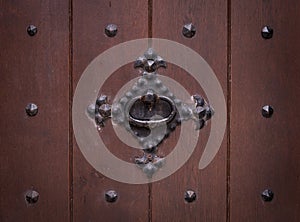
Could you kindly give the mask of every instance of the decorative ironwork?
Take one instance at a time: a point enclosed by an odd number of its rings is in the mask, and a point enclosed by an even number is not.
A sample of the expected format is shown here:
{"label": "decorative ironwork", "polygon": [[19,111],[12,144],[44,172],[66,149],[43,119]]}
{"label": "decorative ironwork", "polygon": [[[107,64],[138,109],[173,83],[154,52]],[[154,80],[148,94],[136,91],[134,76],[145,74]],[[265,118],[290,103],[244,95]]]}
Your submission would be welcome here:
{"label": "decorative ironwork", "polygon": [[151,178],[154,173],[160,168],[164,165],[164,158],[161,158],[156,155],[157,147],[153,147],[152,149],[145,149],[144,151],[144,155],[141,157],[139,157],[135,158],[135,162],[149,178]]}
{"label": "decorative ironwork", "polygon": [[149,72],[151,73],[156,71],[157,69],[161,67],[165,68],[167,67],[166,63],[161,57],[156,54],[152,48],[149,48],[144,54],[144,55],[140,57],[136,60],[134,64],[134,68],[142,68],[145,72]]}
{"label": "decorative ironwork", "polygon": [[134,67],[143,69],[142,75],[132,87],[129,91],[128,91],[116,102],[110,106],[107,101],[107,96],[101,95],[97,100],[95,104],[88,107],[88,112],[95,121],[98,127],[103,127],[105,120],[111,117],[114,123],[124,127],[128,131],[138,140],[144,152],[143,156],[135,159],[135,163],[151,178],[154,173],[164,164],[164,158],[156,155],[157,148],[162,141],[183,121],[191,119],[196,123],[196,129],[198,130],[204,127],[206,122],[211,118],[214,112],[211,106],[206,102],[204,98],[199,95],[195,95],[192,97],[194,101],[194,105],[185,104],[172,93],[162,82],[158,77],[156,70],[161,67],[166,68],[166,62],[150,48],[146,51],[144,55],[138,58],[134,64]]}
{"label": "decorative ironwork", "polygon": [[96,124],[98,129],[99,130],[105,126],[105,121],[111,117],[111,106],[112,105],[108,104],[108,97],[105,95],[100,95],[102,96],[98,97],[95,103],[90,105],[87,110],[91,118],[94,118]]}

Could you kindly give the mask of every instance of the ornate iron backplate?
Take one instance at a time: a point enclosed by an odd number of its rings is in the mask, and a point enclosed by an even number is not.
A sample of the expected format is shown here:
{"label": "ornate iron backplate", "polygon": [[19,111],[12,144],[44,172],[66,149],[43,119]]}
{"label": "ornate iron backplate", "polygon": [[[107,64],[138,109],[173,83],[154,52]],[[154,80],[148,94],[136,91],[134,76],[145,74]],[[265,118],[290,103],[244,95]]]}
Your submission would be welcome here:
{"label": "ornate iron backplate", "polygon": [[196,123],[196,129],[198,130],[204,127],[206,122],[211,118],[214,112],[211,106],[205,100],[201,95],[193,95],[194,105],[189,105],[184,103],[171,92],[169,90],[158,77],[157,73],[157,69],[161,67],[166,68],[166,62],[150,48],[145,53],[145,54],[137,59],[134,65],[135,68],[141,68],[143,71],[142,75],[132,87],[115,103],[111,105],[108,103],[106,95],[102,95],[96,100],[95,104],[90,105],[88,109],[91,117],[95,119],[95,122],[98,128],[104,127],[106,120],[112,117],[114,123],[124,127],[138,140],[144,152],[143,156],[135,159],[136,164],[150,177],[163,165],[164,161],[163,157],[158,157],[156,154],[159,144],[183,121],[191,119]]}

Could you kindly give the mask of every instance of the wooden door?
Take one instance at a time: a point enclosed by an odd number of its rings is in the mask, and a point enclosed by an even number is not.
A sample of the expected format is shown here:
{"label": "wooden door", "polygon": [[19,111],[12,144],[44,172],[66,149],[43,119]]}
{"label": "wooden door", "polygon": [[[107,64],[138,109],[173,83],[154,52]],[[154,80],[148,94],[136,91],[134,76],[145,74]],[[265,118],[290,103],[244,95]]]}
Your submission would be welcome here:
{"label": "wooden door", "polygon": [[[1,104],[0,164],[1,180],[0,221],[179,221],[271,221],[300,221],[300,155],[298,138],[299,126],[298,109],[299,107],[300,63],[299,16],[300,4],[296,1],[273,1],[201,0],[136,0],[128,1],[84,0],[31,1],[1,1],[1,46]],[[207,62],[217,79],[225,99],[226,131],[216,155],[206,168],[199,170],[198,165],[211,134],[212,122],[208,121],[206,126],[198,131],[199,139],[189,159],[178,170],[167,177],[150,183],[134,184],[126,183],[113,179],[96,169],[83,152],[74,127],[74,96],[82,77],[95,58],[122,43],[143,38],[153,38],[170,40],[191,48]],[[108,118],[99,136],[110,152],[119,159],[128,163],[134,163],[135,157],[141,157],[144,151],[127,146],[116,134],[112,121]],[[133,60],[113,71],[95,93],[108,95],[110,105],[121,88],[131,80],[142,75],[140,70],[133,68]],[[209,102],[208,93],[195,77],[177,64],[166,61],[167,69],[159,68],[158,73],[175,81],[191,95],[199,93]],[[178,126],[158,147],[157,156],[166,157],[173,150],[184,127]],[[187,37],[182,32],[183,26],[190,23],[194,25],[196,32]],[[195,201],[187,202],[184,193],[191,189],[196,195]],[[105,28],[110,24],[117,25],[117,32],[112,34],[106,33]],[[107,202],[106,193],[111,190],[117,192],[117,198]],[[157,46],[158,53],[168,55],[172,49],[162,49]],[[100,64],[96,71],[101,75],[106,64]],[[191,57],[180,61],[183,66],[190,63]],[[107,63],[116,64],[119,58],[111,58]],[[122,55],[127,56],[131,53],[123,48]],[[133,177],[141,171],[138,167],[132,173]],[[140,53],[132,56],[137,59],[146,49]],[[189,141],[193,139],[191,135],[185,135]]]}

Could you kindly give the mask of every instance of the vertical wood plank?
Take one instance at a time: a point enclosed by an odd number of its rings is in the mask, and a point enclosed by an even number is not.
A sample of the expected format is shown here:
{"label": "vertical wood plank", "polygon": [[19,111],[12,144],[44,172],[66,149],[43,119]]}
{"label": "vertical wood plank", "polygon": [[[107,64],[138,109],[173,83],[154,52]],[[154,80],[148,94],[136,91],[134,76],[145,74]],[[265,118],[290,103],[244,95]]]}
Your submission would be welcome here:
{"label": "vertical wood plank", "polygon": [[[0,86],[0,111],[1,115],[0,132],[0,175],[0,221],[68,221],[69,217],[68,196],[68,137],[69,115],[68,75],[69,69],[68,58],[69,44],[68,39],[69,35],[68,22],[68,1],[1,1],[0,12],[1,18],[0,25],[1,29],[0,62],[1,77]],[[24,194],[31,187],[41,193],[38,202],[33,205],[26,204]],[[25,106],[31,102],[36,103],[40,108],[36,117],[28,117],[25,112]],[[38,27],[38,33],[32,37],[28,35],[26,29],[30,23]]]}
{"label": "vertical wood plank", "polygon": [[[210,124],[200,131],[200,139],[194,152],[186,164],[178,171],[164,180],[157,182],[152,185],[152,221],[226,221],[226,166],[227,141],[225,136],[221,148],[213,161],[208,167],[203,170],[198,170],[198,164],[208,138],[210,129]],[[186,1],[172,0],[153,0],[153,16],[152,29],[154,38],[162,38],[176,41],[189,47],[196,51],[205,59],[215,72],[224,92],[225,98],[227,95],[227,1],[202,1],[190,0]],[[205,96],[205,93],[199,84],[195,82],[191,75],[171,64],[168,64],[168,68],[158,72],[174,79],[186,88],[191,95],[199,93]],[[174,133],[178,136],[171,137],[167,140],[163,147],[159,146],[160,155],[165,156],[167,152],[173,149],[174,143],[178,137],[179,129]],[[185,38],[182,34],[183,25],[192,22],[196,28],[196,35],[192,38]],[[197,194],[197,200],[191,204],[184,201],[184,192],[189,189],[195,190]]]}
{"label": "vertical wood plank", "polygon": [[[74,42],[73,55],[73,75],[74,79],[73,83],[75,88],[83,71],[93,59],[107,49],[123,42],[135,39],[147,37],[148,31],[148,6],[146,0],[123,1],[111,0],[91,1],[73,0],[73,38]],[[74,221],[148,221],[149,208],[148,201],[148,185],[136,185],[126,184],[111,180],[95,170],[84,158],[75,141],[74,143]],[[99,89],[99,93],[104,93],[108,95],[112,101],[118,90],[132,78],[139,76],[138,72],[133,69],[133,64],[128,64],[117,71],[108,79],[102,89]],[[110,123],[108,123],[103,130],[100,136],[113,154],[119,158],[129,162],[134,161],[134,152],[119,141],[115,136]],[[115,203],[109,203],[105,201],[104,195],[106,190],[117,190],[119,197]],[[116,24],[118,27],[118,32],[116,36],[112,38],[107,37],[104,32],[105,27],[109,24]]]}
{"label": "vertical wood plank", "polygon": [[[230,200],[231,210],[231,221],[299,221],[300,213],[300,161],[299,139],[300,121],[298,117],[300,89],[300,65],[298,61],[300,54],[299,28],[300,23],[299,16],[300,5],[298,1],[281,1],[277,0],[267,1],[242,1],[232,0],[232,75],[231,152],[231,184],[231,196]],[[262,201],[260,194],[265,188],[270,188],[275,194],[272,202],[266,202]],[[273,38],[266,40],[261,37],[261,29],[264,25],[268,25],[274,29]],[[274,106],[274,115],[268,119],[261,116],[261,107],[268,104]]]}

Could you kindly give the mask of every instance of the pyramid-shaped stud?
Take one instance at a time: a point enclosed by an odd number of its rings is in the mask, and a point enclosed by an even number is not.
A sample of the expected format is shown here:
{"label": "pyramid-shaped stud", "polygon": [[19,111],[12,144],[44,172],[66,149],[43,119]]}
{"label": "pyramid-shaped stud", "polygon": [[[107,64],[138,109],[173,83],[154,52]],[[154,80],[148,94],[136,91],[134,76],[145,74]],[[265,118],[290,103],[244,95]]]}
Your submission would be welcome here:
{"label": "pyramid-shaped stud", "polygon": [[105,33],[108,37],[112,37],[116,36],[116,35],[118,31],[117,25],[113,24],[108,24],[105,29]]}
{"label": "pyramid-shaped stud", "polygon": [[262,116],[266,118],[270,118],[273,114],[274,110],[272,106],[268,105],[264,105],[266,106],[263,106],[262,111]]}
{"label": "pyramid-shaped stud", "polygon": [[29,103],[26,107],[25,110],[28,116],[32,117],[36,115],[37,115],[38,111],[38,107],[37,105],[33,103]]}
{"label": "pyramid-shaped stud", "polygon": [[166,68],[166,63],[163,59],[163,58],[157,55],[152,48],[148,48],[144,55],[139,57],[135,62],[134,64],[134,68],[142,68],[145,72],[145,74],[152,73],[156,71],[157,69],[161,67]]}
{"label": "pyramid-shaped stud", "polygon": [[268,26],[264,26],[262,29],[261,34],[264,39],[269,39],[273,37],[273,30],[272,28]]}
{"label": "pyramid-shaped stud", "polygon": [[147,60],[147,61],[145,65],[145,70],[148,72],[154,72],[155,71],[157,66],[154,60]]}
{"label": "pyramid-shaped stud", "polygon": [[186,24],[183,26],[182,33],[185,37],[190,38],[191,38],[196,34],[196,30],[195,26],[191,23],[187,23],[189,24]]}
{"label": "pyramid-shaped stud", "polygon": [[187,190],[185,193],[184,198],[186,201],[190,203],[196,200],[196,195],[195,191],[191,190]]}
{"label": "pyramid-shaped stud", "polygon": [[143,167],[143,172],[149,177],[147,178],[151,178],[153,175],[153,174],[159,169],[155,166],[150,162],[148,163]]}
{"label": "pyramid-shaped stud", "polygon": [[273,200],[274,194],[272,191],[272,190],[267,189],[265,190],[261,193],[261,195],[262,199],[266,202],[269,202]]}
{"label": "pyramid-shaped stud", "polygon": [[99,109],[99,113],[100,113],[102,117],[109,117],[111,114],[111,106],[108,104],[104,104],[100,106]]}

